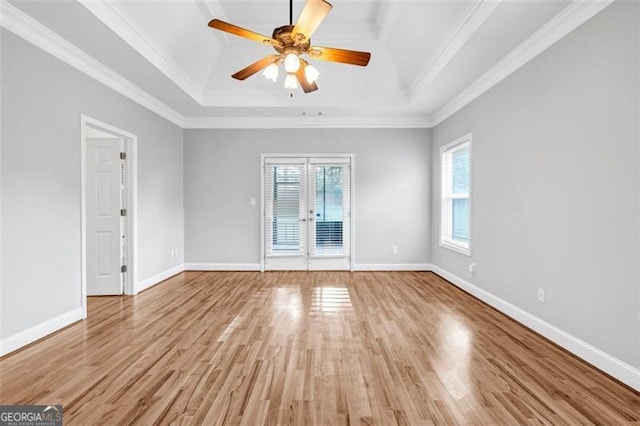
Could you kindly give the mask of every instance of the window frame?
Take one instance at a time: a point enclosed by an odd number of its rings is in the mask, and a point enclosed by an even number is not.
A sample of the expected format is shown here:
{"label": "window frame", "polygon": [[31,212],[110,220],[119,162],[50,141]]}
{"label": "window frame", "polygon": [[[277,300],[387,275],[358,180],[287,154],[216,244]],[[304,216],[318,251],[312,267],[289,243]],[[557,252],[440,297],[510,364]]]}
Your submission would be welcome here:
{"label": "window frame", "polygon": [[[440,149],[440,169],[441,173],[440,190],[440,217],[439,246],[471,257],[472,210],[472,134],[470,133],[444,145]],[[466,147],[469,149],[469,193],[455,194],[451,193],[452,177],[450,166],[448,168],[449,160],[455,152]],[[452,205],[454,199],[468,199],[469,205],[469,239],[467,243],[458,242],[453,239],[453,233],[452,229],[453,223],[453,210]]]}

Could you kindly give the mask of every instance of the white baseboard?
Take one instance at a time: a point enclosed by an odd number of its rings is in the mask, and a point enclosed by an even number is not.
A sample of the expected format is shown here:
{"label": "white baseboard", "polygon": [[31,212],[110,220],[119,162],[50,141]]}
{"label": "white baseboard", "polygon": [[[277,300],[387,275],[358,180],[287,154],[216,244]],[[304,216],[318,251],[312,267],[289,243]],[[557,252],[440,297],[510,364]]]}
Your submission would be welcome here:
{"label": "white baseboard", "polygon": [[352,271],[432,271],[432,265],[427,263],[421,263],[417,264],[353,264]]}
{"label": "white baseboard", "polygon": [[432,264],[433,272],[515,320],[542,335],[568,351],[631,387],[640,391],[640,370],[624,362],[594,346],[535,316],[488,292],[437,266]]}
{"label": "white baseboard", "polygon": [[194,271],[261,271],[261,263],[186,263],[185,266],[185,270]]}
{"label": "white baseboard", "polygon": [[[191,271],[261,271],[261,263],[186,263],[184,269]],[[425,263],[421,263],[419,264],[354,264],[352,270],[353,271],[431,271],[431,264]]]}
{"label": "white baseboard", "polygon": [[3,356],[38,340],[73,323],[82,320],[82,307],[77,308],[18,333],[8,337],[0,341],[0,356]]}
{"label": "white baseboard", "polygon": [[184,263],[173,267],[165,271],[143,280],[137,283],[135,288],[136,294],[173,276],[184,271],[185,267]]}

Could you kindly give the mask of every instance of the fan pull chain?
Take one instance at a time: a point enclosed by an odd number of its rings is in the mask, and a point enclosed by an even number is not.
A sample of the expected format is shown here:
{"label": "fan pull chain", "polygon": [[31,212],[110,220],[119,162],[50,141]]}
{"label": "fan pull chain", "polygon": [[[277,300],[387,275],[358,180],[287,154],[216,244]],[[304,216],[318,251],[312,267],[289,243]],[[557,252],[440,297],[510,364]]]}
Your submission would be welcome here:
{"label": "fan pull chain", "polygon": [[290,24],[288,25],[293,25],[292,21],[292,17],[293,11],[292,13],[293,5],[293,0],[290,0],[290,11],[289,15],[290,19]]}

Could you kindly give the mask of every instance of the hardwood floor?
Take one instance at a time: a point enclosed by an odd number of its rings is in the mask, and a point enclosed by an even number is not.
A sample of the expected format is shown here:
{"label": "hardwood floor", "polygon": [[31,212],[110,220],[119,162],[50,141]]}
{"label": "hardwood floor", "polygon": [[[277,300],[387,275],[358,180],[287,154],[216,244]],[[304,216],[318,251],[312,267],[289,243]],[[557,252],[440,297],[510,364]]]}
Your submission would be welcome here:
{"label": "hardwood floor", "polygon": [[310,273],[282,272],[185,272],[135,297],[90,298],[88,320],[76,324],[43,341],[0,360],[0,404],[63,404],[65,425],[144,424],[301,424],[310,425],[355,424],[623,424],[640,422],[640,395],[611,379],[431,273],[406,272]]}

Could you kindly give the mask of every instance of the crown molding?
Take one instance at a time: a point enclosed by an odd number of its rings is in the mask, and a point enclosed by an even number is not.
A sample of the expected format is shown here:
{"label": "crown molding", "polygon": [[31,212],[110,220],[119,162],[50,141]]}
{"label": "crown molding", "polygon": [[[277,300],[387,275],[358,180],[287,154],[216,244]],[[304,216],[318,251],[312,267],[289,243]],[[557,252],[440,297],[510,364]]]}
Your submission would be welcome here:
{"label": "crown molding", "polygon": [[473,3],[470,9],[446,40],[441,47],[433,62],[419,75],[409,92],[412,97],[422,88],[425,87],[435,79],[455,56],[466,44],[473,35],[486,21],[500,4],[503,0],[482,0],[477,3]]}
{"label": "crown molding", "polygon": [[[389,116],[331,117],[327,116],[287,117],[185,117],[161,101],[95,59],[4,0],[0,0],[0,26],[11,32],[153,112],[182,128],[196,129],[289,128],[429,128],[434,127],[464,107],[568,34],[611,4],[615,0],[582,1],[578,0],[569,5],[488,71],[430,116]],[[212,102],[215,97],[201,96],[200,105]],[[461,34],[459,42],[464,39]]]}
{"label": "crown molding", "polygon": [[150,94],[98,61],[9,3],[3,0],[0,6],[2,11],[0,23],[2,27],[96,80],[135,102],[175,124],[179,126],[183,125],[183,116]]}
{"label": "crown molding", "polygon": [[79,0],[80,5],[81,4],[142,56],[198,103],[202,105],[202,87],[197,86],[178,69],[162,52],[155,44],[150,41],[150,38],[143,28],[123,11],[122,7],[115,2],[107,0],[98,1],[94,0]]}
{"label": "crown molding", "polygon": [[387,107],[406,107],[409,102],[409,97],[404,91],[384,92],[376,92],[368,90],[355,92],[351,94],[338,93],[328,94],[322,94],[306,96],[302,94],[291,97],[287,91],[283,90],[281,85],[277,85],[278,94],[273,92],[262,94],[257,93],[245,94],[235,94],[228,92],[216,94],[204,94],[202,106],[207,107],[288,107],[317,108],[328,108],[338,106],[342,108],[360,108],[364,105],[374,105],[381,102]]}
{"label": "crown molding", "polygon": [[580,1],[574,1],[495,65],[461,92],[450,100],[430,117],[434,127],[464,107],[537,56],[551,46],[611,4],[615,0]]}
{"label": "crown molding", "polygon": [[431,123],[427,117],[415,116],[372,116],[350,117],[308,116],[289,116],[285,117],[184,117],[184,128],[191,129],[271,129],[294,128],[431,128]]}
{"label": "crown molding", "polygon": [[382,40],[388,37],[392,20],[396,12],[395,1],[386,1],[381,3],[375,21],[375,32],[378,40]]}

